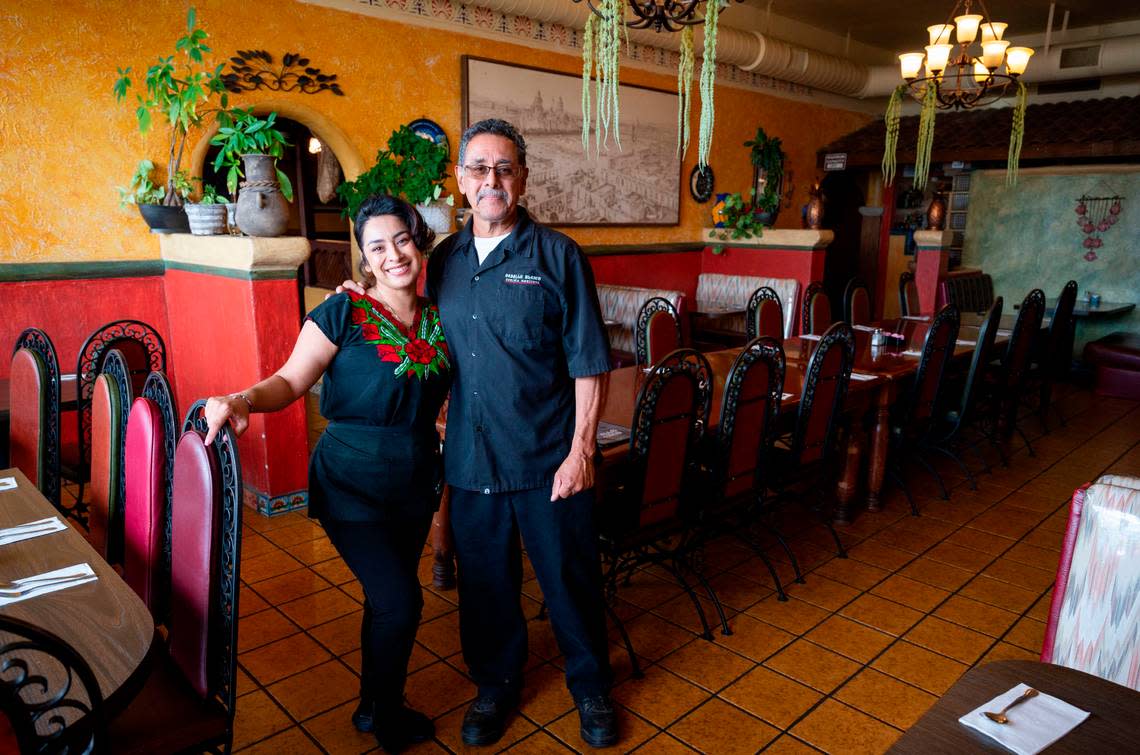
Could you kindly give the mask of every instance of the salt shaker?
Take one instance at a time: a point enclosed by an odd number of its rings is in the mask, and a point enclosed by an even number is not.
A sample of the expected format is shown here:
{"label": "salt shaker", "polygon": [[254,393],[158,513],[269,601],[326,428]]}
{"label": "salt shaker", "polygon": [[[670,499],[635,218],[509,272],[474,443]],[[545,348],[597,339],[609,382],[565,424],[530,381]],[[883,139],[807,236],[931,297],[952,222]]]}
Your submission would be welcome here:
{"label": "salt shaker", "polygon": [[872,333],[871,338],[871,345],[874,347],[881,347],[884,342],[884,336],[881,328],[875,328]]}

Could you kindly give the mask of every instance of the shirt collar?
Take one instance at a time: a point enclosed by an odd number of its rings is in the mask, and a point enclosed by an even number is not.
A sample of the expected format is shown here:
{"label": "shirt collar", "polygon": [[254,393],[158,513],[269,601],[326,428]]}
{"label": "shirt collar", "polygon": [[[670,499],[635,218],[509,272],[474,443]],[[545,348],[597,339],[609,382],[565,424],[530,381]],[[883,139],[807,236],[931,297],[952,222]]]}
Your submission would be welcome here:
{"label": "shirt collar", "polygon": [[[507,237],[500,244],[501,249],[506,253],[517,254],[528,257],[533,257],[534,224],[525,208],[520,206],[516,208],[518,214],[517,221]],[[456,249],[470,249],[472,254],[474,247],[473,220],[466,223],[457,233]]]}

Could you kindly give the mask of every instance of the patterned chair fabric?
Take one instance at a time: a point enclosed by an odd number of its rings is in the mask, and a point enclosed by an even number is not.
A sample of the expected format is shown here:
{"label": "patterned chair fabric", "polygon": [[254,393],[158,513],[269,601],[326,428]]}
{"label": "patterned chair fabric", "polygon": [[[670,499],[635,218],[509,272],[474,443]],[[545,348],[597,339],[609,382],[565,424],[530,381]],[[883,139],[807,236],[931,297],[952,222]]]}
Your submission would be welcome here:
{"label": "patterned chair fabric", "polygon": [[126,429],[126,452],[125,475],[126,493],[124,517],[124,579],[141,598],[156,618],[160,617],[162,570],[164,556],[167,476],[168,472],[165,444],[166,429],[160,406],[150,398],[140,397],[133,402]]}
{"label": "patterned chair fabric", "polygon": [[619,324],[609,328],[610,348],[633,354],[636,348],[636,331],[638,314],[646,301],[655,297],[659,297],[669,302],[679,314],[683,311],[684,294],[680,291],[605,284],[596,285],[603,318]]}
{"label": "patterned chair fabric", "polygon": [[941,281],[939,285],[940,291],[940,300],[957,306],[960,312],[985,312],[991,307],[994,300],[994,291],[991,275],[980,273],[952,274]]}
{"label": "patterned chair fabric", "polygon": [[91,404],[92,414],[91,475],[89,490],[89,523],[88,537],[93,546],[109,563],[117,563],[121,560],[115,557],[121,546],[122,510],[119,504],[118,493],[122,472],[120,465],[122,437],[120,391],[117,378],[102,373],[95,380]]}
{"label": "patterned chair fabric", "polygon": [[[696,299],[704,305],[712,304],[734,309],[746,310],[751,296],[758,288],[767,287],[776,292],[781,303],[784,320],[783,337],[791,337],[794,323],[799,286],[797,279],[770,278],[755,276],[749,276],[703,273],[698,276]],[[718,326],[743,333],[747,332],[745,316],[729,317],[718,321]]]}
{"label": "patterned chair fabric", "polygon": [[1064,665],[1140,691],[1140,480],[1118,476],[1107,476],[1074,492],[1051,604],[1041,658],[1042,662]]}

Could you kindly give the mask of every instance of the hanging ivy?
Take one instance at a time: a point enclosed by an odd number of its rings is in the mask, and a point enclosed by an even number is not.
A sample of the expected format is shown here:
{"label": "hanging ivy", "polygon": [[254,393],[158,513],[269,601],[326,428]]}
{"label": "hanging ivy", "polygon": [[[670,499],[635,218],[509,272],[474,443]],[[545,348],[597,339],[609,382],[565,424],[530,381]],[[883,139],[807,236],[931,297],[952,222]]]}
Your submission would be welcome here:
{"label": "hanging ivy", "polygon": [[1013,114],[1009,150],[1007,160],[1006,184],[1010,186],[1017,185],[1019,162],[1024,133],[1025,116],[1027,105],[1027,90],[1023,82],[1019,78],[1015,105],[1013,109]]}
{"label": "hanging ivy", "polygon": [[884,186],[892,184],[896,173],[896,165],[897,145],[900,126],[902,99],[908,85],[903,84],[896,88],[892,93],[888,101],[885,116],[886,135],[884,153],[881,166]]}
{"label": "hanging ivy", "polygon": [[700,91],[702,103],[700,119],[698,154],[698,166],[703,169],[708,163],[715,120],[714,98],[716,71],[716,49],[719,9],[720,3],[715,0],[706,4],[706,13],[704,23],[704,45],[702,67],[700,75]]}
{"label": "hanging ivy", "polygon": [[686,154],[690,141],[690,121],[692,84],[695,67],[695,59],[692,26],[685,26],[681,32],[680,55],[678,70],[677,87],[679,99],[678,106],[678,157],[682,157]]}
{"label": "hanging ivy", "polygon": [[928,85],[924,94],[920,115],[916,153],[914,184],[915,188],[921,189],[925,188],[929,175],[929,169],[934,132],[937,101],[937,95],[934,85]]}
{"label": "hanging ivy", "polygon": [[583,60],[582,77],[582,140],[584,150],[588,156],[589,150],[589,135],[591,119],[591,106],[590,89],[594,65],[594,52],[596,16],[591,13],[587,17],[583,32],[582,53]]}

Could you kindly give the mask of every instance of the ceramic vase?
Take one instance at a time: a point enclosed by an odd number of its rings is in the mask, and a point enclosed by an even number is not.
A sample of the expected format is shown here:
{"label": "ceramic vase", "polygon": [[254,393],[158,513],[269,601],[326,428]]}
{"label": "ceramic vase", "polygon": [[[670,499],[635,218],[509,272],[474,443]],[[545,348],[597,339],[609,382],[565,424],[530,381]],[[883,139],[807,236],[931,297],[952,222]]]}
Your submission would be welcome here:
{"label": "ceramic vase", "polygon": [[275,158],[268,155],[248,154],[242,155],[245,179],[241,184],[237,205],[237,224],[241,231],[247,235],[261,237],[274,237],[282,235],[288,227],[289,212],[287,202],[282,194],[276,177]]}

